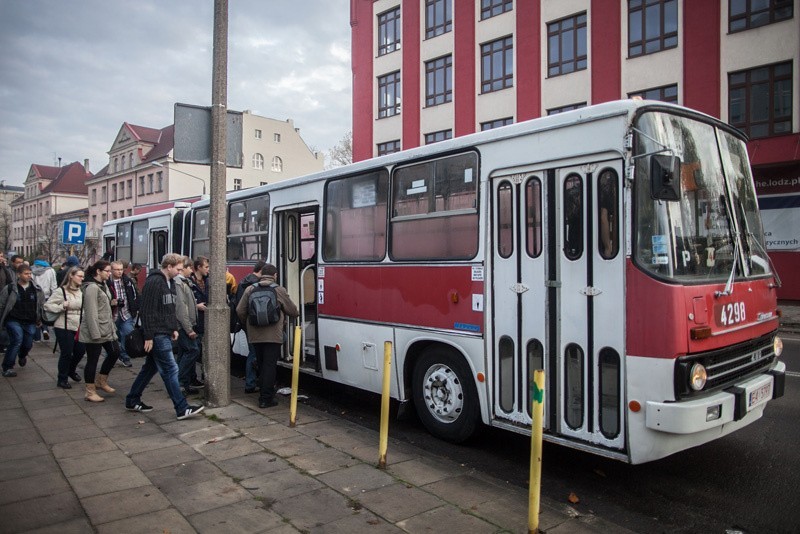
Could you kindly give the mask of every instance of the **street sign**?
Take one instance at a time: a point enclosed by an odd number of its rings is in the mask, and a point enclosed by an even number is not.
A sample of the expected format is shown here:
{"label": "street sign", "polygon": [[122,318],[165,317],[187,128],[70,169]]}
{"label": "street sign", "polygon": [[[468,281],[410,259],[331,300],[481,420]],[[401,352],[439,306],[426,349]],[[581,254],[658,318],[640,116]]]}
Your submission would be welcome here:
{"label": "street sign", "polygon": [[[209,165],[211,161],[211,141],[212,137],[211,122],[211,107],[206,107],[186,104],[176,103],[174,109],[174,138],[173,159],[177,162]],[[242,168],[242,126],[243,116],[242,112],[227,110],[226,139],[227,150],[226,159],[226,167]]]}
{"label": "street sign", "polygon": [[68,245],[84,245],[86,234],[87,223],[83,222],[69,221],[64,221],[62,239],[62,243]]}

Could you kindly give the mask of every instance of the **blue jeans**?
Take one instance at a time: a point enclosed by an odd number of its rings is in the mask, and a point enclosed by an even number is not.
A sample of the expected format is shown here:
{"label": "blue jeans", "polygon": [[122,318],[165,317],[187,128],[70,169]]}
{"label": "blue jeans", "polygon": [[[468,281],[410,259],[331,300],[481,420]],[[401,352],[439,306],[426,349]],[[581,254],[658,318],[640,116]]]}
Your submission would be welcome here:
{"label": "blue jeans", "polygon": [[130,361],[130,358],[126,351],[125,343],[126,337],[134,328],[134,319],[130,318],[127,320],[122,320],[118,318],[115,322],[118,332],[120,351],[120,359],[124,362]]}
{"label": "blue jeans", "polygon": [[248,343],[249,351],[246,361],[245,370],[246,371],[245,384],[245,389],[252,389],[256,388],[258,376],[255,370],[256,356],[255,348],[252,343]]}
{"label": "blue jeans", "polygon": [[179,382],[182,388],[188,388],[191,384],[192,373],[200,356],[200,349],[198,345],[197,338],[191,339],[183,330],[179,330],[178,346],[180,353],[178,366],[179,368]]}
{"label": "blue jeans", "polygon": [[172,400],[177,416],[184,414],[189,405],[181,391],[178,381],[178,367],[173,356],[171,337],[166,335],[156,335],[153,340],[153,349],[146,355],[145,362],[135,380],[126,398],[126,406],[133,406],[141,401],[141,397],[146,387],[157,372],[160,374],[168,394]]}
{"label": "blue jeans", "polygon": [[13,320],[6,320],[6,327],[10,340],[2,365],[3,371],[13,369],[18,355],[22,358],[26,358],[32,347],[35,333],[38,329],[34,323],[23,323]]}

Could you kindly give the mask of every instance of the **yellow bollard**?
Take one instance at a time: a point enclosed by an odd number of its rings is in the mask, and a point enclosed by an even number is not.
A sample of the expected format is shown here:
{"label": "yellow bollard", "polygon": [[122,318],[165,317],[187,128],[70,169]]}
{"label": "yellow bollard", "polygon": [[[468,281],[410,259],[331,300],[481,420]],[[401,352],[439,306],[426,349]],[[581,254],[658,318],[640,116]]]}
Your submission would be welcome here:
{"label": "yellow bollard", "polygon": [[390,400],[391,357],[392,349],[392,342],[386,341],[384,344],[384,359],[382,392],[381,413],[380,429],[379,450],[379,459],[378,468],[382,469],[386,469],[386,463],[388,444],[388,427]]}
{"label": "yellow bollard", "polygon": [[292,385],[290,405],[290,427],[295,427],[296,423],[297,402],[298,390],[301,341],[302,341],[301,332],[301,327],[297,326],[295,329],[293,358],[292,377]]}
{"label": "yellow bollard", "polygon": [[535,534],[539,532],[539,522],[541,487],[542,449],[543,415],[545,374],[543,370],[536,370],[531,388],[532,410],[533,414],[532,427],[529,484],[529,501],[528,530],[529,534]]}

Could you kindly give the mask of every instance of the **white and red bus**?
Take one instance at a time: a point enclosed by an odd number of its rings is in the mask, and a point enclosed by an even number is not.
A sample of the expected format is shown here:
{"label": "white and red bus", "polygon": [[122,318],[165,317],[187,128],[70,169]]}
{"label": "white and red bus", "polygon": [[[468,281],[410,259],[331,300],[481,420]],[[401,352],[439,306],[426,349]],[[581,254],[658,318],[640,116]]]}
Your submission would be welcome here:
{"label": "white and red bus", "polygon": [[[523,433],[530,433],[532,375],[535,368],[546,371],[545,439],[632,463],[647,462],[721,437],[759,419],[770,400],[783,395],[785,366],[780,360],[779,317],[775,289],[779,282],[764,248],[762,228],[743,134],[713,118],[675,105],[631,100],[603,104],[438,143],[271,185],[228,193],[228,264],[239,280],[259,258],[275,263],[292,298],[302,304],[303,372],[378,393],[381,388],[383,342],[394,342],[391,395],[402,402],[412,401],[424,425],[435,435],[454,442],[467,439],[481,423]],[[185,255],[208,255],[208,201],[200,201],[184,212],[174,240]]]}

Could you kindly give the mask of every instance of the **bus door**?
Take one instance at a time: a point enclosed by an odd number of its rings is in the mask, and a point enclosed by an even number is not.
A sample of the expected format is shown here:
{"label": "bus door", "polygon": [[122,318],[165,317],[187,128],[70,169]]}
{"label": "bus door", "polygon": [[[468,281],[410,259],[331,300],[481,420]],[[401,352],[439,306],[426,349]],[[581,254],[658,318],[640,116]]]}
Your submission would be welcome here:
{"label": "bus door", "polygon": [[[496,417],[516,423],[531,424],[530,390],[534,370],[543,369],[550,374],[550,364],[545,357],[547,330],[547,293],[545,283],[546,262],[543,230],[544,224],[543,196],[546,174],[542,172],[532,172],[493,177],[493,287],[493,377],[492,385],[493,409]],[[550,416],[545,409],[545,428],[551,428]]]}
{"label": "bus door", "polygon": [[[613,448],[624,448],[622,414],[624,371],[620,358],[624,351],[624,253],[620,252],[620,162],[571,167],[493,177],[492,252],[493,270],[493,405],[495,417],[517,423],[531,423],[530,390],[535,369],[545,369],[544,427],[548,433]],[[599,221],[600,213],[605,219],[602,225]]]}
{"label": "bus door", "polygon": [[550,344],[550,360],[554,363],[549,400],[554,401],[549,410],[551,416],[557,419],[557,426],[551,429],[560,435],[611,448],[624,449],[624,366],[621,359],[624,354],[625,301],[624,296],[624,248],[620,247],[622,202],[621,187],[622,166],[619,160],[548,170],[547,216],[553,223],[548,225],[548,234],[554,237],[547,248],[549,260],[547,281],[550,318],[549,337],[556,342]]}
{"label": "bus door", "polygon": [[159,269],[163,257],[169,252],[168,248],[169,238],[168,232],[162,229],[160,230],[152,230],[150,234],[151,263],[149,264],[150,269]]}
{"label": "bus door", "polygon": [[317,371],[321,370],[317,344],[317,252],[318,206],[280,211],[276,210],[278,230],[277,234],[278,254],[277,266],[279,270],[279,283],[285,287],[293,301],[297,304],[301,314],[300,318],[287,321],[288,351],[293,355],[294,327],[298,324],[302,325],[302,335],[301,366]]}

